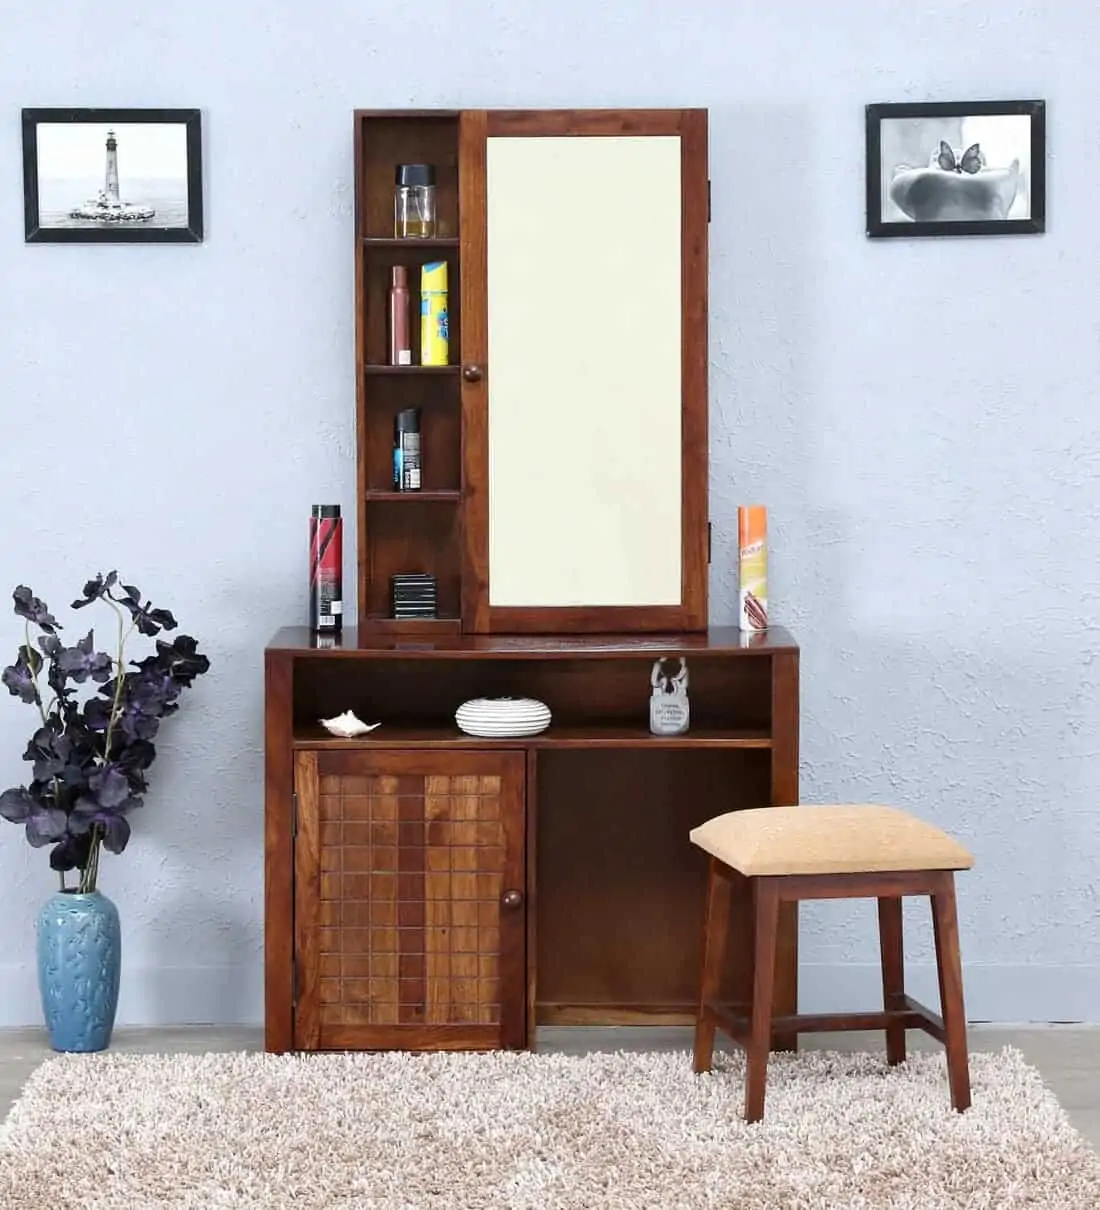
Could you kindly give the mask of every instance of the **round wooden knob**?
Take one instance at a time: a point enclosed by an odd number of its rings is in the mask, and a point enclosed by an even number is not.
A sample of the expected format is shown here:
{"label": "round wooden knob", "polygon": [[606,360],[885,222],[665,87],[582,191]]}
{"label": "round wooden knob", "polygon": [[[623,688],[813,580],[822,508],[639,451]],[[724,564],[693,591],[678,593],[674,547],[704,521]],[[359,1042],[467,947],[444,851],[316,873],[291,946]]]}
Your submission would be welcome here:
{"label": "round wooden knob", "polygon": [[475,364],[468,364],[463,367],[463,378],[468,382],[479,382],[482,378],[482,371],[481,367]]}
{"label": "round wooden knob", "polygon": [[522,903],[524,897],[520,891],[512,889],[504,892],[501,901],[503,908],[512,909],[518,908]]}

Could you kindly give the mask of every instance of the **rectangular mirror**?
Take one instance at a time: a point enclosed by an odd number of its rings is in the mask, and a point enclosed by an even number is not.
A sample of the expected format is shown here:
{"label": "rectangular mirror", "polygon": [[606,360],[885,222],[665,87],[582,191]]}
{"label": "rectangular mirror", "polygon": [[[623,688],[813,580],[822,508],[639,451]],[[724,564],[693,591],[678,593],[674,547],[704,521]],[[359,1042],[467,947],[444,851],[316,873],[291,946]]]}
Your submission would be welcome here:
{"label": "rectangular mirror", "polygon": [[490,607],[677,606],[681,596],[681,189],[679,137],[489,138],[487,148],[487,236]]}

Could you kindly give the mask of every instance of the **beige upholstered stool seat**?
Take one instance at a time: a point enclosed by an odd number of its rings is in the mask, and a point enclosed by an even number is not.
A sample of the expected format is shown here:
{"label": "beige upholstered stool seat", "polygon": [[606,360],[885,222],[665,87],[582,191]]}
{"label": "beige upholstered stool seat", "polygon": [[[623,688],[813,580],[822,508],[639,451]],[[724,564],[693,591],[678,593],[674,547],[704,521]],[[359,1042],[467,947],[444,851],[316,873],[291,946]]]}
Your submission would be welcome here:
{"label": "beige upholstered stool seat", "polygon": [[689,832],[691,842],[746,877],[816,874],[869,873],[916,870],[964,870],[972,867],[974,858],[960,843],[939,829],[896,808],[878,805],[804,805],[740,810],[715,817]]}

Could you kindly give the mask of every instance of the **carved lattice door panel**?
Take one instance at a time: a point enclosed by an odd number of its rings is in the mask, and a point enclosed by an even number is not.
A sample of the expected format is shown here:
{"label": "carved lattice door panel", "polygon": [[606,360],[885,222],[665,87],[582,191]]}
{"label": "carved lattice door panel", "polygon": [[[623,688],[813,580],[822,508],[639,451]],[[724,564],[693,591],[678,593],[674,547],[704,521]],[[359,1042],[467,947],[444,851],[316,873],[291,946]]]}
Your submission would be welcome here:
{"label": "carved lattice door panel", "polygon": [[296,1047],[300,1049],[457,1048],[521,1047],[525,1042],[524,757],[520,752],[321,751],[301,751],[296,756],[297,831],[295,842]]}

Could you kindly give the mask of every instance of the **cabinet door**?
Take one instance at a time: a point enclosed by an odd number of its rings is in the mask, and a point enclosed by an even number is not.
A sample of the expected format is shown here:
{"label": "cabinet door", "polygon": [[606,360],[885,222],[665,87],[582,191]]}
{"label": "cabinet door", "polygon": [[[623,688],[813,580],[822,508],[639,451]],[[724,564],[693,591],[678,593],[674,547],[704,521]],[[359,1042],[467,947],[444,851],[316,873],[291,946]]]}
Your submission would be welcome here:
{"label": "cabinet door", "polygon": [[520,752],[321,751],[301,751],[296,756],[295,919],[297,990],[293,1036],[298,1049],[473,1049],[523,1046],[525,1041],[524,758]]}
{"label": "cabinet door", "polygon": [[460,190],[465,564],[463,575],[463,628],[477,632],[705,630],[707,613],[707,124],[704,110],[641,111],[467,112],[460,117]]}

